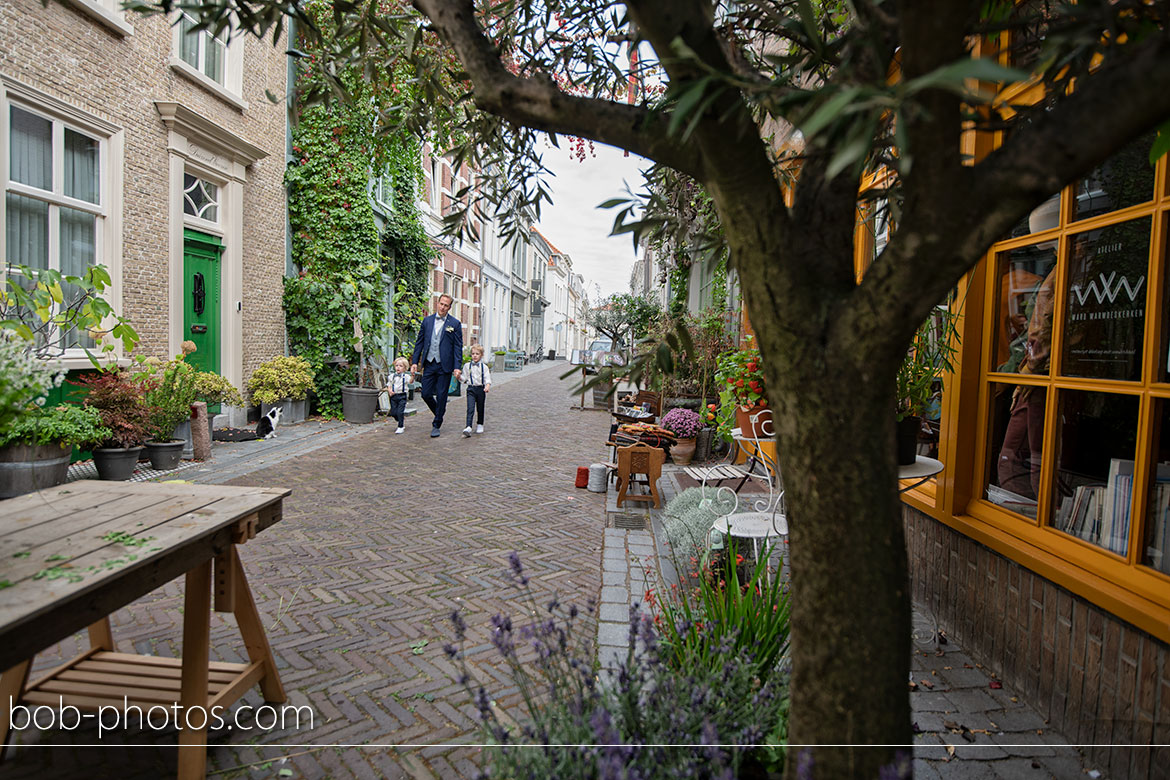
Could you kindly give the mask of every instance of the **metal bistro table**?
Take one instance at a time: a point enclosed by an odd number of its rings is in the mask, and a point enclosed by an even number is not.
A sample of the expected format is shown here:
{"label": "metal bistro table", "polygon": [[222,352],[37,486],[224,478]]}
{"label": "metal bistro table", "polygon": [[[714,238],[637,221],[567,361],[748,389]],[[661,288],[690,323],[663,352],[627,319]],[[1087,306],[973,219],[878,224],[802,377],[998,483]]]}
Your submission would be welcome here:
{"label": "metal bistro table", "polygon": [[932,477],[942,472],[945,464],[938,460],[918,455],[914,464],[900,465],[898,469],[898,479],[900,483],[904,481],[915,480],[912,484],[899,487],[899,493],[906,492],[923,484]]}
{"label": "metal bistro table", "polygon": [[[87,712],[110,706],[122,711],[125,699],[143,709],[178,704],[177,719],[199,707],[205,711],[190,719],[197,728],[179,722],[179,778],[204,778],[206,762],[206,711],[231,705],[258,683],[267,702],[281,703],[287,700],[236,547],[280,520],[287,489],[209,485],[79,481],[0,502],[0,648],[0,758],[11,728],[9,702],[57,707],[61,702]],[[117,653],[108,615],[181,575],[186,575],[181,659]],[[250,663],[222,663],[209,661],[210,610],[235,613]],[[87,626],[91,649],[30,683],[29,674],[35,654]]]}

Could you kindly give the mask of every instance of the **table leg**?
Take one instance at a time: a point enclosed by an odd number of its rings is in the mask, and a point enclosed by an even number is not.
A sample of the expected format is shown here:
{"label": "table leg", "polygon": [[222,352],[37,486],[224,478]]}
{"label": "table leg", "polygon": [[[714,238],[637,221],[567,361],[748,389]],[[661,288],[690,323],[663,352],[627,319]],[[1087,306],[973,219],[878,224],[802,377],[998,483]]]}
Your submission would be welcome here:
{"label": "table leg", "polygon": [[232,545],[230,549],[231,564],[235,579],[234,612],[250,661],[265,663],[265,673],[260,682],[261,691],[267,702],[281,703],[287,700],[263,626],[248,585],[236,546]]}
{"label": "table leg", "polygon": [[[207,730],[204,716],[208,714],[209,641],[210,627],[212,564],[209,560],[188,572],[186,576],[183,628],[180,706],[178,773],[179,780],[194,780],[205,777],[206,771]],[[187,722],[203,723],[203,728],[189,728]]]}
{"label": "table leg", "polygon": [[8,744],[8,739],[11,728],[11,716],[12,708],[20,699],[27,683],[32,660],[29,659],[14,666],[0,674],[0,761],[2,761]]}
{"label": "table leg", "polygon": [[108,616],[88,626],[88,632],[91,649],[99,649],[109,651],[114,651],[116,650],[109,618]]}

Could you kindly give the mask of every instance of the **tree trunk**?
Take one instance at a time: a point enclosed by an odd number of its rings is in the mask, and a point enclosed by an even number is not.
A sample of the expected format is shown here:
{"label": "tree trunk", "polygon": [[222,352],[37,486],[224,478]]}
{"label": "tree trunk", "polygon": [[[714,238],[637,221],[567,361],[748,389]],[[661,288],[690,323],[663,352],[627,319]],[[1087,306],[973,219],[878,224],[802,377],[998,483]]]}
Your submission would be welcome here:
{"label": "tree trunk", "polygon": [[[910,610],[905,542],[898,501],[894,460],[892,382],[875,381],[870,369],[849,368],[842,357],[825,356],[803,371],[797,366],[769,366],[769,396],[778,400],[778,444],[789,515],[792,612],[792,696],[789,738],[791,745],[902,745],[911,743],[909,696]],[[880,768],[895,763],[897,750],[889,747],[796,747],[790,752],[787,777],[878,778]]]}

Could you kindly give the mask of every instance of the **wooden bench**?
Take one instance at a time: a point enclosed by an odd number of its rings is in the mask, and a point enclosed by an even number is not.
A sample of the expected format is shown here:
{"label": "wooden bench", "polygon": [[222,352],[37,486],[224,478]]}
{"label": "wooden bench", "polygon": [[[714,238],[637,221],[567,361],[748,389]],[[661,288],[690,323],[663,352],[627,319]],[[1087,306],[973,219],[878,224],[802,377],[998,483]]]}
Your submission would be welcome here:
{"label": "wooden bench", "polygon": [[520,371],[523,367],[523,360],[520,353],[507,353],[504,357],[504,371]]}

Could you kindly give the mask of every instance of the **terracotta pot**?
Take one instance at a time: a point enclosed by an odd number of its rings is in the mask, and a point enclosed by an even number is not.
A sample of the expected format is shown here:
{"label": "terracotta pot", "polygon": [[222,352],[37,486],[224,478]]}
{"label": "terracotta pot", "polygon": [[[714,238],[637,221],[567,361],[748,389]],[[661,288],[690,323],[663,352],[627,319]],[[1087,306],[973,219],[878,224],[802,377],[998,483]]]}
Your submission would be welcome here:
{"label": "terracotta pot", "polygon": [[[765,411],[766,407],[756,405],[746,409],[742,406],[736,406],[735,410],[737,427],[741,428],[741,435],[747,438],[760,439],[770,439],[775,434],[769,415],[760,415],[758,413]],[[753,425],[753,419],[754,415],[759,415],[755,420]]]}
{"label": "terracotta pot", "polygon": [[673,462],[678,465],[686,465],[690,464],[694,455],[697,441],[693,438],[679,438],[675,444],[671,446],[670,453]]}

